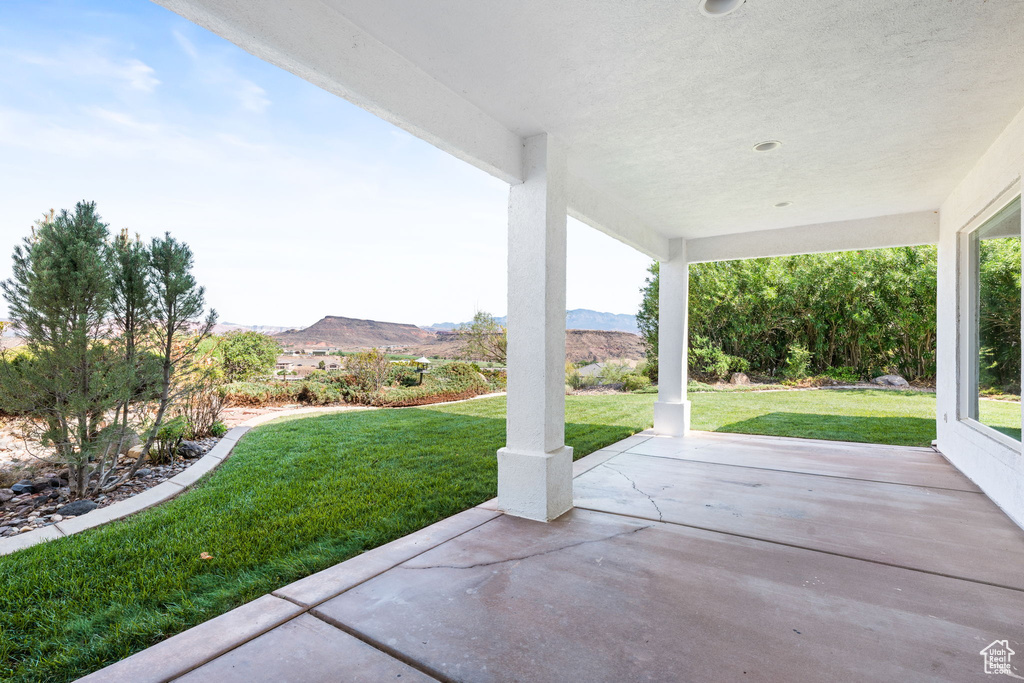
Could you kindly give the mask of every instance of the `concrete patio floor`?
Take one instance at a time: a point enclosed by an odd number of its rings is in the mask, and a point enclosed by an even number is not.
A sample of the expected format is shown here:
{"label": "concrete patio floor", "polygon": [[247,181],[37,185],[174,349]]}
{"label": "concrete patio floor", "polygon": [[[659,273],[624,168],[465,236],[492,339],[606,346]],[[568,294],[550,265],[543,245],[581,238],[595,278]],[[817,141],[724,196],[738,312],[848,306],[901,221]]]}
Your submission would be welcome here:
{"label": "concrete patio floor", "polygon": [[1024,663],[1024,533],[969,481],[932,450],[739,435],[696,433],[685,440],[637,435],[576,462],[575,509],[549,525],[501,515],[489,502],[281,589],[85,678],[90,681],[584,681],[987,680],[980,651],[993,641],[1006,639]]}

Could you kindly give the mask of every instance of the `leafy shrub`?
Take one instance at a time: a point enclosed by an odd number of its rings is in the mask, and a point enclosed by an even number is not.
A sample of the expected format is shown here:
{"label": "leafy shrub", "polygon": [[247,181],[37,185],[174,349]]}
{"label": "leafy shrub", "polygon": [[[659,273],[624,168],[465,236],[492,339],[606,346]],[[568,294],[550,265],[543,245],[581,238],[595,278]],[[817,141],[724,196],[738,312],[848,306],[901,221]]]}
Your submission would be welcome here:
{"label": "leafy shrub", "polygon": [[658,360],[656,356],[652,357],[649,355],[643,366],[642,373],[656,383],[658,380]]}
{"label": "leafy shrub", "polygon": [[566,362],[566,373],[565,382],[568,387],[573,390],[577,390],[588,387],[595,386],[599,379],[593,375],[582,375],[576,365],[570,362]]}
{"label": "leafy shrub", "polygon": [[789,346],[785,367],[783,367],[782,374],[783,378],[790,380],[798,380],[806,378],[810,375],[810,368],[812,353],[803,344],[793,344]]}
{"label": "leafy shrub", "polygon": [[209,431],[210,435],[217,438],[220,438],[227,434],[228,430],[227,426],[223,422],[218,420],[210,426]]}
{"label": "leafy shrub", "polygon": [[485,368],[481,372],[485,377],[492,391],[504,391],[507,387],[507,371],[503,369]]}
{"label": "leafy shrub", "polygon": [[345,362],[346,369],[352,378],[352,382],[358,390],[371,394],[378,394],[386,383],[391,364],[386,354],[377,348],[366,351],[362,351],[346,357]]}
{"label": "leafy shrub", "polygon": [[297,395],[301,387],[293,382],[284,383],[278,382],[236,382],[222,386],[220,391],[226,403],[231,405],[250,406],[272,405],[284,403],[293,403],[297,401]]}
{"label": "leafy shrub", "polygon": [[635,373],[629,373],[622,378],[623,391],[639,391],[651,387],[652,383],[649,377]]}
{"label": "leafy shrub", "polygon": [[391,385],[398,385],[406,387],[410,387],[420,384],[420,373],[413,367],[406,363],[393,363],[390,368],[387,377],[387,383]]}
{"label": "leafy shrub", "polygon": [[[431,373],[424,376],[423,384],[411,387],[390,388],[369,400],[373,405],[399,407],[465,399],[485,393],[490,389],[487,379],[470,364],[462,362],[453,362],[437,366]],[[360,401],[366,401],[366,397],[361,397]]]}
{"label": "leafy shrub", "polygon": [[254,331],[233,331],[224,335],[216,349],[216,353],[220,358],[226,378],[232,382],[248,380],[269,373],[274,366],[280,349],[278,342],[270,336]]}
{"label": "leafy shrub", "polygon": [[220,415],[225,403],[225,399],[221,392],[215,390],[211,383],[204,382],[186,396],[178,409],[179,413],[184,416],[191,427],[190,431],[186,436],[191,439],[202,438],[212,434],[211,429],[214,424],[220,422]]}
{"label": "leafy shrub", "polygon": [[340,386],[332,383],[314,382],[305,381],[301,383],[300,387],[297,394],[297,400],[304,404],[320,406],[333,404],[342,402],[346,399],[345,394]]}
{"label": "leafy shrub", "polygon": [[149,459],[156,464],[164,464],[172,462],[182,440],[191,433],[192,427],[184,415],[179,415],[164,422],[157,430],[154,444],[149,453]]}
{"label": "leafy shrub", "polygon": [[853,367],[844,366],[838,367],[829,367],[823,374],[824,376],[842,383],[851,384],[858,382],[860,380],[860,376]]}
{"label": "leafy shrub", "polygon": [[724,379],[734,372],[748,372],[750,365],[745,359],[725,353],[719,345],[713,343],[705,337],[694,334],[691,338],[688,356],[688,362],[691,373],[700,378]]}
{"label": "leafy shrub", "polygon": [[607,362],[602,367],[599,374],[602,383],[607,384],[618,384],[623,382],[623,378],[633,371],[627,363]]}

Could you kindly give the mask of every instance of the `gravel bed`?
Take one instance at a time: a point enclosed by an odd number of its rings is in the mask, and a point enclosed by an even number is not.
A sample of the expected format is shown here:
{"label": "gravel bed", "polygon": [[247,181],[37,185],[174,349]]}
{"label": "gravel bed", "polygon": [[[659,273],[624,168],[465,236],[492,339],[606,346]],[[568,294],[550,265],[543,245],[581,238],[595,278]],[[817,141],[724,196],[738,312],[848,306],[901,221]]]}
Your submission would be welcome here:
{"label": "gravel bed", "polygon": [[[0,488],[0,538],[13,536],[47,526],[87,513],[91,509],[102,508],[141,493],[168,480],[186,469],[209,451],[219,442],[219,438],[208,438],[190,442],[184,442],[175,461],[166,465],[156,465],[144,464],[132,478],[113,491],[72,502],[67,480],[68,470],[44,471],[18,483],[27,486],[31,485],[31,491],[18,493],[10,488]],[[113,474],[119,475],[133,463],[128,458],[124,458]],[[74,507],[64,509],[70,504]]]}

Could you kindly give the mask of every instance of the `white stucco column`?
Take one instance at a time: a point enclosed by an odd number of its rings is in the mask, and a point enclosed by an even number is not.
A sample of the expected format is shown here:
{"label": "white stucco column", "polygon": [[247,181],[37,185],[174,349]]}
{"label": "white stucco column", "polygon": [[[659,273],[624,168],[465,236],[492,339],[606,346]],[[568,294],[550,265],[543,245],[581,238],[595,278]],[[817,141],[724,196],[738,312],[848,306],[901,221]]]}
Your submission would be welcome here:
{"label": "white stucco column", "polygon": [[660,261],[659,292],[658,399],[654,407],[654,429],[657,434],[673,436],[686,436],[690,426],[690,403],[687,399],[688,368],[687,363],[688,339],[688,267],[686,241],[678,238],[671,241],[669,259]]}
{"label": "white stucco column", "polygon": [[553,520],[572,507],[572,449],[564,445],[566,226],[566,165],[564,153],[545,133],[526,139],[524,147],[524,182],[511,187],[509,203],[508,248],[508,395],[506,447],[498,451],[498,508],[512,515],[545,521]]}

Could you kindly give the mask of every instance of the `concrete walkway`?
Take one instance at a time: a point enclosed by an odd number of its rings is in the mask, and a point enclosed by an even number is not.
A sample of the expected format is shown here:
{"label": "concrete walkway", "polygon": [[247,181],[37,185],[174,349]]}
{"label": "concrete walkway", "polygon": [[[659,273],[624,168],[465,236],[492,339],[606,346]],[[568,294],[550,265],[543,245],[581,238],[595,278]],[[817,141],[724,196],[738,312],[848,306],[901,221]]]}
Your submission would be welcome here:
{"label": "concrete walkway", "polygon": [[685,440],[637,435],[576,462],[576,509],[550,525],[506,517],[488,503],[283,588],[88,677],[90,681],[607,681],[950,681],[987,680],[981,650],[996,640],[1007,640],[1022,662],[1014,671],[1024,677],[1024,532],[933,450],[697,432]]}

